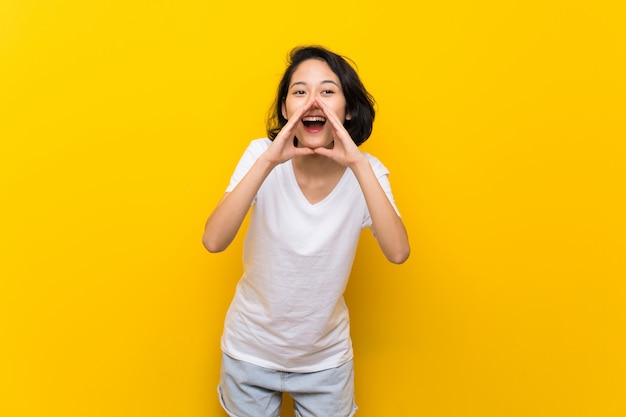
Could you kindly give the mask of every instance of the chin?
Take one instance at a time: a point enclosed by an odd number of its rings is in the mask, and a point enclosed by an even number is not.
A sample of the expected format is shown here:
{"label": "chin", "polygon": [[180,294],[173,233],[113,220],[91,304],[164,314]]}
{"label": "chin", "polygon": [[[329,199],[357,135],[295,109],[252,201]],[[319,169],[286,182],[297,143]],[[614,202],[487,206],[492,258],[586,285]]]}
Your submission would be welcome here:
{"label": "chin", "polygon": [[301,137],[297,135],[299,145],[305,147],[309,148],[314,149],[322,147],[331,147],[333,142],[332,138],[313,137],[306,135]]}

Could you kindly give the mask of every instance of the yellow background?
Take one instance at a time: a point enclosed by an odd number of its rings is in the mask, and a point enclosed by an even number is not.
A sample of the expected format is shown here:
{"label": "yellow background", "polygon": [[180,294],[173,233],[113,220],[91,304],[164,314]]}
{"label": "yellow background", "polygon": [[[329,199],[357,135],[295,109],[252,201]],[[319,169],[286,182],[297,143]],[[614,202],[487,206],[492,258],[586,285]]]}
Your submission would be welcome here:
{"label": "yellow background", "polygon": [[386,263],[368,232],[364,233],[346,298],[352,311],[359,416],[499,417],[626,416],[626,230],[624,193],[626,174],[626,10],[624,1],[532,0],[528,1],[452,0],[420,2],[352,0],[299,3],[293,1],[3,0],[0,6],[0,192],[2,206],[0,282],[0,415],[9,417],[88,416],[170,417],[224,416],[216,400],[222,320],[240,273],[241,235],[225,254],[211,255],[200,244],[204,221],[222,193],[238,158],[250,140],[264,135],[264,120],[290,48],[301,43],[319,43],[352,58],[379,105],[374,134],[362,147],[389,166],[395,195],[410,234],[413,256],[401,267]]}

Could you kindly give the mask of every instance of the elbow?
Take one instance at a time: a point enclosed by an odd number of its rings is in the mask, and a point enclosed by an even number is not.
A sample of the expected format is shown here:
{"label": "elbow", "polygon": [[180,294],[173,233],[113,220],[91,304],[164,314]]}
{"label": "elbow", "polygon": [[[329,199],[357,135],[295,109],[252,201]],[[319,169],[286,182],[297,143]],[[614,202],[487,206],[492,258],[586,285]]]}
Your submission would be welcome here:
{"label": "elbow", "polygon": [[223,251],[226,249],[227,245],[220,244],[219,242],[216,242],[205,235],[202,240],[203,245],[208,252],[213,253],[218,253]]}
{"label": "elbow", "polygon": [[408,241],[408,237],[403,239],[398,239],[395,244],[389,247],[385,254],[389,262],[396,264],[401,264],[405,262],[409,258],[410,252],[410,245]]}
{"label": "elbow", "polygon": [[396,264],[401,264],[405,262],[409,257],[410,253],[410,249],[408,246],[405,248],[403,248],[392,253],[391,253],[386,256],[389,262]]}

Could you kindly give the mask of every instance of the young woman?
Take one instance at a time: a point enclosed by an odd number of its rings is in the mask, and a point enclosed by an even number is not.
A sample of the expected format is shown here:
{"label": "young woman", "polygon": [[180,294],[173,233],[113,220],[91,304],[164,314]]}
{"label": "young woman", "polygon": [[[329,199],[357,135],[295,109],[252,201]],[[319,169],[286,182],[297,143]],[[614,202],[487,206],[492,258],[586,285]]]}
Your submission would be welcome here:
{"label": "young woman", "polygon": [[202,242],[209,252],[220,252],[227,248],[236,235],[249,209],[253,207],[245,240],[243,257],[244,271],[227,314],[221,345],[223,353],[219,398],[224,409],[233,417],[274,417],[279,415],[283,391],[289,393],[294,401],[296,415],[304,417],[350,417],[357,410],[354,401],[352,350],[348,312],[343,296],[362,229],[370,226],[384,255],[392,263],[402,263],[410,256],[406,230],[395,206],[388,178],[388,170],[372,156],[357,149],[371,134],[374,117],[373,101],[352,66],[342,57],[321,47],[299,47],[291,52],[289,64],[279,85],[277,98],[268,125],[268,138],[252,141],[239,162],[223,197],[207,221]]}

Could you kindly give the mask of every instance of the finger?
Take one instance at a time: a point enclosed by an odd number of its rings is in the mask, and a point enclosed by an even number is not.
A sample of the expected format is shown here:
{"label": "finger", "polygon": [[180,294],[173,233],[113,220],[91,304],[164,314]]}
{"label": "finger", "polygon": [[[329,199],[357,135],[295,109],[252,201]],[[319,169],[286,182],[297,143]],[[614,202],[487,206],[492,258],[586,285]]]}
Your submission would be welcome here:
{"label": "finger", "polygon": [[311,98],[302,106],[297,110],[292,118],[296,118],[296,122],[300,121],[300,120],[304,114],[308,111],[316,104],[316,100],[315,98]]}
{"label": "finger", "polygon": [[318,106],[331,124],[331,126],[335,132],[335,139],[341,142],[353,142],[351,137],[349,133],[344,126],[342,121],[339,118],[324,102],[318,100]]}
{"label": "finger", "polygon": [[287,123],[285,125],[281,130],[281,132],[285,132],[288,136],[294,128],[300,121],[305,112],[306,112],[312,108],[315,102],[315,99],[312,99],[299,108],[287,119]]}
{"label": "finger", "polygon": [[295,123],[299,122],[302,117],[304,113],[311,109],[316,102],[315,98],[311,98],[303,105],[296,110],[288,119],[288,123],[291,122]]}
{"label": "finger", "polygon": [[320,108],[330,123],[330,125],[334,131],[335,140],[339,140],[341,142],[352,141],[350,135],[343,124],[343,123],[335,113],[324,103],[319,102],[320,104]]}
{"label": "finger", "polygon": [[293,148],[294,156],[306,155],[310,155],[315,153],[315,150],[307,147],[303,147],[299,148],[295,147]]}
{"label": "finger", "polygon": [[338,117],[327,105],[327,104],[320,100],[317,100],[318,105],[327,119],[330,121],[333,128],[338,131],[345,131],[343,123]]}
{"label": "finger", "polygon": [[318,147],[320,148],[312,149],[313,153],[330,158],[331,158],[334,153],[335,153],[334,149],[329,149],[325,147]]}

